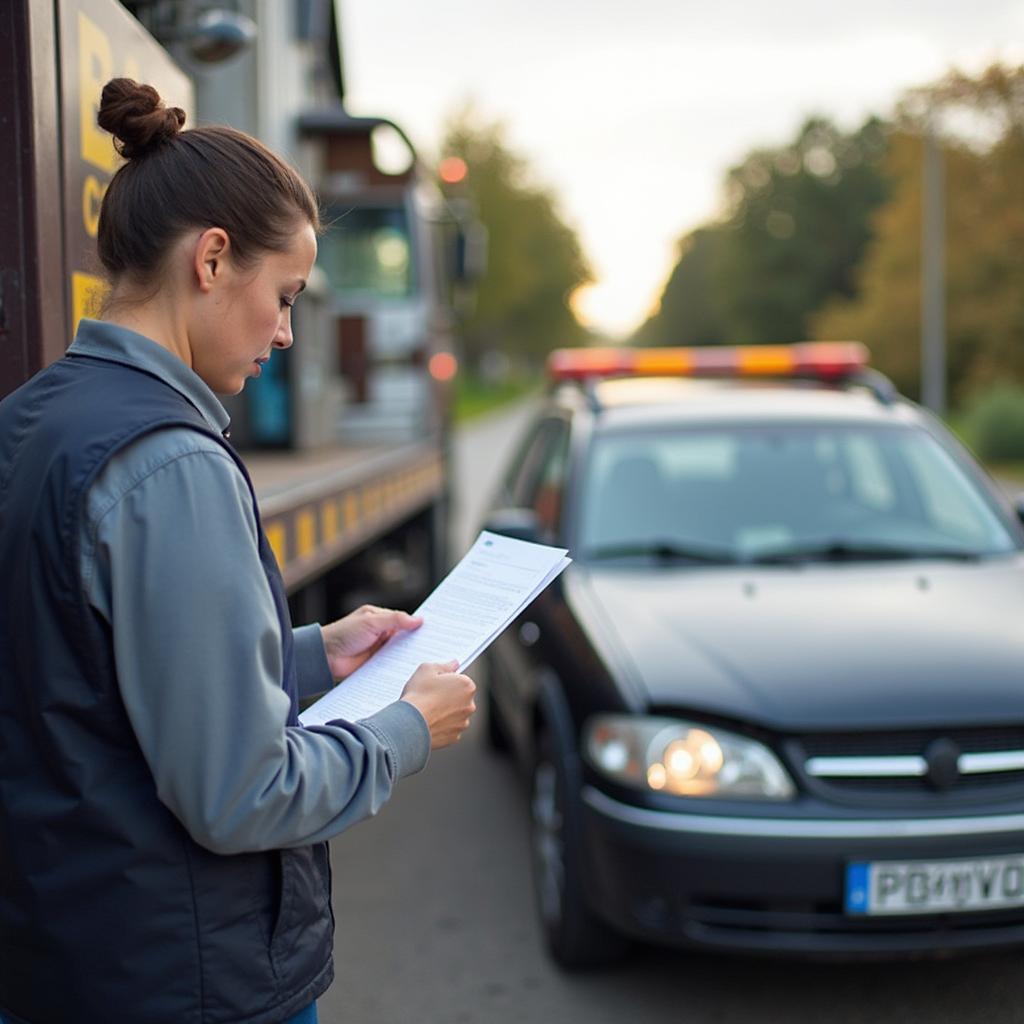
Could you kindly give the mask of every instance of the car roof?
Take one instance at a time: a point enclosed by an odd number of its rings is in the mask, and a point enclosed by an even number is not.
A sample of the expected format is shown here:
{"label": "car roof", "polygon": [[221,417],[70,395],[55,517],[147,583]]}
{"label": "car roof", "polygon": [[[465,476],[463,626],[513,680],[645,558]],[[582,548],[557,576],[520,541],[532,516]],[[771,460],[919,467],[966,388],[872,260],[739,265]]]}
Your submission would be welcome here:
{"label": "car roof", "polygon": [[579,384],[566,384],[556,390],[557,400],[578,408],[582,399],[604,428],[625,428],[658,425],[690,425],[721,422],[843,422],[880,425],[920,425],[921,410],[904,400],[882,401],[870,388],[857,386],[840,387],[824,385],[820,382],[794,379],[778,380],[697,379],[684,377],[630,377],[605,379],[588,386],[585,393]]}

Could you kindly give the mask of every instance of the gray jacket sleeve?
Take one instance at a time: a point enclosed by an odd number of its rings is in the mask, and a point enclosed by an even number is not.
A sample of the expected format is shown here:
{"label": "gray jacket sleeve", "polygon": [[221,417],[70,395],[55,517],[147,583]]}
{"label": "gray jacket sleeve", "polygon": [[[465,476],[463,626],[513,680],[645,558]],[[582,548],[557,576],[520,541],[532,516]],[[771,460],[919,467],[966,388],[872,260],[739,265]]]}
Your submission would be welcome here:
{"label": "gray jacket sleeve", "polygon": [[299,698],[308,697],[322,693],[333,687],[334,683],[327,660],[320,625],[315,623],[293,629],[293,652],[298,680]]}
{"label": "gray jacket sleeve", "polygon": [[[155,779],[158,795],[198,843],[216,852],[231,853],[301,845],[328,838],[379,810],[399,778],[423,768],[429,752],[429,732],[417,708],[399,701],[359,724],[335,723],[313,729],[286,726],[290,703],[280,684],[282,669],[281,637],[272,599],[258,556],[255,524],[248,487],[229,456],[212,441],[190,431],[174,430],[144,438],[109,466],[91,494],[83,565],[90,601],[111,622],[118,682],[132,727]],[[318,630],[297,631],[299,669],[308,693],[330,678]]]}

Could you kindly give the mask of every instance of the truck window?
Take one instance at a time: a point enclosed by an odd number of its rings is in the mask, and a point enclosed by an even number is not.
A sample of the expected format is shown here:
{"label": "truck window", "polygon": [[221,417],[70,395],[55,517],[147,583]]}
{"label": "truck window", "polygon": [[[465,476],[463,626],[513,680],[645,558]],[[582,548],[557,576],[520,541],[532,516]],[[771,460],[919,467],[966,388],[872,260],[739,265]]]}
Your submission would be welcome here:
{"label": "truck window", "polygon": [[324,222],[329,226],[319,241],[318,265],[324,272],[333,290],[346,296],[356,294],[387,298],[409,297],[413,289],[413,263],[411,235],[406,211],[401,207],[348,207],[339,202],[328,209]]}

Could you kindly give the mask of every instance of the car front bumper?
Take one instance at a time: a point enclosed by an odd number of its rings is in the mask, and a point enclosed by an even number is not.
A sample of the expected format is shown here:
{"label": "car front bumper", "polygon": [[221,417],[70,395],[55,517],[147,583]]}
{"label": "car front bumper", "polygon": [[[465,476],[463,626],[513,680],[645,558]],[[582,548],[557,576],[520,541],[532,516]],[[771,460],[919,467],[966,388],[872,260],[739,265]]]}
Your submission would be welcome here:
{"label": "car front bumper", "polygon": [[1024,853],[1024,814],[951,818],[867,820],[731,817],[650,810],[617,801],[594,786],[584,786],[584,882],[590,907],[620,930],[635,937],[667,944],[752,953],[815,956],[862,956],[929,955],[1024,945],[1024,907],[1005,910],[901,916],[850,916],[844,912],[845,865],[853,861],[908,861],[993,856]]}

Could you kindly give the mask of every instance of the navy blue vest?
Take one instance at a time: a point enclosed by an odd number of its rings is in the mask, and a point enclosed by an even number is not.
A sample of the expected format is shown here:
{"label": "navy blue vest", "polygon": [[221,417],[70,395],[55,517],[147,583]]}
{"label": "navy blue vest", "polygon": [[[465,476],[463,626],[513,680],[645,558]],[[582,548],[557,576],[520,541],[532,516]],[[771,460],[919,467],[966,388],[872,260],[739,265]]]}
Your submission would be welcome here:
{"label": "navy blue vest", "polygon": [[[198,846],[160,800],[131,728],[116,684],[110,628],[87,603],[80,577],[79,541],[87,490],[112,455],[146,433],[169,426],[183,426],[215,438],[247,472],[232,448],[182,395],[153,375],[101,359],[67,355],[0,402],[0,1014],[11,1024],[112,1024],[273,1024],[288,1018],[319,996],[332,981],[333,926],[327,845],[223,857]],[[292,725],[298,720],[289,610],[274,556],[260,528],[260,555],[277,607],[284,643],[285,687],[292,699]]]}

